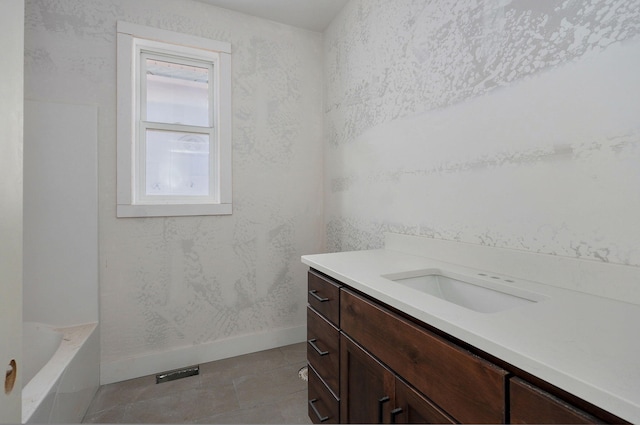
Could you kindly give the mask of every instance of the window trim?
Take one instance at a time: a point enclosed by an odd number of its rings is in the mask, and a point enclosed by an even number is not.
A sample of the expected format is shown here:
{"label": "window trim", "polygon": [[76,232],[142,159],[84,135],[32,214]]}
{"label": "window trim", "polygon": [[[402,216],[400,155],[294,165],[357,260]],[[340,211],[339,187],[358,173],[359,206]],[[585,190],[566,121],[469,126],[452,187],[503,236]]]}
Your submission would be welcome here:
{"label": "window trim", "polygon": [[[231,47],[229,43],[118,21],[117,28],[117,217],[148,217],[210,215],[227,215],[232,213],[231,125]],[[210,60],[205,52],[214,52],[218,55],[217,69],[214,73],[214,103],[218,106],[213,112],[213,131],[217,143],[216,168],[217,172],[214,179],[218,186],[217,202],[203,203],[196,198],[190,198],[191,202],[181,202],[180,197],[173,197],[173,201],[165,203],[144,203],[136,201],[134,171],[137,149],[138,114],[136,102],[136,64],[141,44],[156,50],[161,50],[164,44],[175,45],[178,50],[186,51],[196,59]],[[193,127],[203,130],[207,127]]]}

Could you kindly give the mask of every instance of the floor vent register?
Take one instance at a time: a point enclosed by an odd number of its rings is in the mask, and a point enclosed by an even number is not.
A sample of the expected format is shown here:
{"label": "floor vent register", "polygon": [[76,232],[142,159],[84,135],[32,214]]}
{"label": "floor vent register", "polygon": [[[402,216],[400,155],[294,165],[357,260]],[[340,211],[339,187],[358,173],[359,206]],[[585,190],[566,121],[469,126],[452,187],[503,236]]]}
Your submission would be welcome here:
{"label": "floor vent register", "polygon": [[194,366],[187,367],[185,368],[177,369],[161,373],[156,375],[156,384],[158,384],[175,380],[192,376],[199,375],[199,364]]}

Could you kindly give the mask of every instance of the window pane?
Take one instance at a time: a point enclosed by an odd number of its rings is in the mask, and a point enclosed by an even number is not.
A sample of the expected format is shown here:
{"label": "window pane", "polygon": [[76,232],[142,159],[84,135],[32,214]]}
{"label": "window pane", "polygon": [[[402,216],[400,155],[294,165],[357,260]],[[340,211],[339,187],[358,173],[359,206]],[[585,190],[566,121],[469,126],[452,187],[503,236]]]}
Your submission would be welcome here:
{"label": "window pane", "polygon": [[145,61],[146,65],[146,84],[147,90],[146,121],[209,127],[211,125],[209,118],[209,85],[210,77],[208,68],[192,66],[178,63],[174,63],[147,58]]}
{"label": "window pane", "polygon": [[165,196],[169,195],[180,196],[209,196],[209,136],[204,134],[185,133],[168,131],[146,130],[146,196]]}

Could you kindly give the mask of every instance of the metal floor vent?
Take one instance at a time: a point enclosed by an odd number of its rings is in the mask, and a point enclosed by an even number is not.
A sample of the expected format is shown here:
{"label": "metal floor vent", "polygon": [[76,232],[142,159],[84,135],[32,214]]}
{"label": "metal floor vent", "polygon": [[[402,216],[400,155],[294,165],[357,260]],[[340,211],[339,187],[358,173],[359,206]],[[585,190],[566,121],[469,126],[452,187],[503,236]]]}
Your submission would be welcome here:
{"label": "metal floor vent", "polygon": [[198,365],[188,367],[174,370],[161,373],[156,375],[156,384],[175,380],[192,376],[199,375],[199,365]]}

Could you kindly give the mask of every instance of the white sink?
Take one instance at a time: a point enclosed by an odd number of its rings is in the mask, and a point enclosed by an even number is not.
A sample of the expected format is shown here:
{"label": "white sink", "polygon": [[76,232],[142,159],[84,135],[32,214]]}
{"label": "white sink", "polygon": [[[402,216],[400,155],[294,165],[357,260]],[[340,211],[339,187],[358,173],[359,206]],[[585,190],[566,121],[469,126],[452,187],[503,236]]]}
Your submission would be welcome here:
{"label": "white sink", "polygon": [[480,272],[476,275],[465,275],[437,269],[427,269],[388,275],[383,275],[382,277],[406,286],[474,311],[484,313],[493,313],[546,300],[544,296],[527,291],[508,284],[516,284],[515,280]]}

